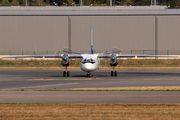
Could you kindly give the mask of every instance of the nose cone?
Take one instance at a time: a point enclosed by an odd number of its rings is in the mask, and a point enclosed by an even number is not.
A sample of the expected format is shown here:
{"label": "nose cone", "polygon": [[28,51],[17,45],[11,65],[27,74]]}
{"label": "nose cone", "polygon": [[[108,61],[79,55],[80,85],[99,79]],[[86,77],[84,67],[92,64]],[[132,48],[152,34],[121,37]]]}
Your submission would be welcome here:
{"label": "nose cone", "polygon": [[91,63],[87,63],[85,64],[81,64],[81,70],[87,72],[91,72],[96,70],[97,68],[95,67],[97,66]]}
{"label": "nose cone", "polygon": [[63,59],[66,60],[68,58],[64,57]]}

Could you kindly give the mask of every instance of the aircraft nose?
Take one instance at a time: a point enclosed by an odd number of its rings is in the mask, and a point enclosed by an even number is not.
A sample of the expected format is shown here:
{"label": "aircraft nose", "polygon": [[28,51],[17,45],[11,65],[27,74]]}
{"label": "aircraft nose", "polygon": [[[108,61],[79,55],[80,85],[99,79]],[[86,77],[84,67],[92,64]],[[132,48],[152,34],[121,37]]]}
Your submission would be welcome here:
{"label": "aircraft nose", "polygon": [[85,63],[87,64],[82,65],[81,69],[84,71],[89,72],[93,70],[94,70],[94,66],[90,63]]}
{"label": "aircraft nose", "polygon": [[92,67],[89,65],[84,65],[84,69],[87,70],[88,70]]}

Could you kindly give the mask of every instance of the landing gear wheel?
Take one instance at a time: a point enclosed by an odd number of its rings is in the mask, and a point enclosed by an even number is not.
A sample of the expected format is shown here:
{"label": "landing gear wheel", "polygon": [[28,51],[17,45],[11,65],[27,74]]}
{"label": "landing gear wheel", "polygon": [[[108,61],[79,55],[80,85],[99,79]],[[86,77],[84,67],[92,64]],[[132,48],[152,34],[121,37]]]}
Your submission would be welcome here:
{"label": "landing gear wheel", "polygon": [[113,76],[113,71],[111,71],[111,76]]}
{"label": "landing gear wheel", "polygon": [[87,77],[91,77],[91,73],[87,73]]}
{"label": "landing gear wheel", "polygon": [[67,72],[67,76],[68,78],[70,74],[68,70]]}
{"label": "landing gear wheel", "polygon": [[117,71],[115,71],[114,74],[114,76],[117,76]]}
{"label": "landing gear wheel", "polygon": [[66,71],[63,71],[63,77],[66,77]]}

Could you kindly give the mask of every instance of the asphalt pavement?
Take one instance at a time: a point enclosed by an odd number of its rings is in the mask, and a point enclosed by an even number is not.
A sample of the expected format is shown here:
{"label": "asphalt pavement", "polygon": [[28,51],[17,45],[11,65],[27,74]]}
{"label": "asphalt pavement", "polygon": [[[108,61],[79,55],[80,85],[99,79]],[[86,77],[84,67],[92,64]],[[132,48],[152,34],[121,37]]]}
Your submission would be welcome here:
{"label": "asphalt pavement", "polygon": [[78,70],[74,70],[70,71],[70,77],[63,77],[62,74],[63,71],[53,70],[0,70],[0,103],[179,103],[180,99],[180,91],[15,91],[13,90],[32,89],[59,89],[82,88],[101,88],[124,87],[129,87],[152,86],[180,86],[180,71],[154,71],[136,70],[118,71],[118,77],[110,77],[110,71],[104,70],[97,71],[92,73],[93,77],[86,77],[86,73]]}

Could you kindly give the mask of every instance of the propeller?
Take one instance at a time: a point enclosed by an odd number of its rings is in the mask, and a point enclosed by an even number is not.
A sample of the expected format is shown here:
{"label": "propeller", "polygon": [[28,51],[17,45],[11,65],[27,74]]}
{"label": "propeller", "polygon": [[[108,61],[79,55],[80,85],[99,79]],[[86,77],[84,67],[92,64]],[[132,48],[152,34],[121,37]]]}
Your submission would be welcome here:
{"label": "propeller", "polygon": [[[55,60],[55,56],[58,52],[60,55],[60,50],[58,50],[54,52],[53,60]],[[58,66],[59,70],[63,70],[61,66]],[[60,59],[62,57],[59,57],[59,61]]]}
{"label": "propeller", "polygon": [[[73,51],[73,49],[69,47],[63,47],[63,52],[67,54],[72,54],[69,52],[66,51]],[[79,64],[77,57],[74,59],[76,60],[70,59],[71,63],[72,66],[76,66],[77,64],[78,62]]]}
{"label": "propeller", "polygon": [[[121,54],[121,51],[123,51],[119,48],[114,46],[113,45],[112,50],[111,52],[107,52],[107,50],[104,50],[103,54]],[[117,62],[118,60],[118,64],[121,68],[122,67],[124,63],[124,59],[118,59]],[[106,60],[104,61],[109,63],[105,63],[106,66],[104,67],[107,68],[108,70],[112,70],[112,66],[111,65],[110,67],[109,60],[107,62]],[[115,61],[116,57],[115,59],[115,56],[111,56],[111,58],[109,58],[113,61]]]}
{"label": "propeller", "polygon": [[[125,59],[118,59],[118,64],[121,68],[123,66]],[[121,52],[118,54],[121,54],[122,49],[121,49],[117,47],[113,46],[113,50],[115,51],[119,50]]]}
{"label": "propeller", "polygon": [[[109,59],[108,61],[105,57],[104,60],[105,61],[103,61],[105,65],[106,66],[102,66],[108,70],[111,70],[111,67],[109,63]],[[107,50],[104,50],[102,54],[106,54],[107,52]],[[102,59],[101,57],[100,59]]]}

